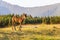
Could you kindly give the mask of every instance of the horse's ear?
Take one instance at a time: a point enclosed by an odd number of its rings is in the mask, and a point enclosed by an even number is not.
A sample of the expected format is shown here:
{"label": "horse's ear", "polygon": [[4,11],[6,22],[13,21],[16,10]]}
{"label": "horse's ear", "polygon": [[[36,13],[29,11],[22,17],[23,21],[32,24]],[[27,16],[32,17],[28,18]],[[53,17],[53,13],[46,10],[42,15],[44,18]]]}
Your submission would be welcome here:
{"label": "horse's ear", "polygon": [[22,16],[27,16],[27,14],[23,13]]}

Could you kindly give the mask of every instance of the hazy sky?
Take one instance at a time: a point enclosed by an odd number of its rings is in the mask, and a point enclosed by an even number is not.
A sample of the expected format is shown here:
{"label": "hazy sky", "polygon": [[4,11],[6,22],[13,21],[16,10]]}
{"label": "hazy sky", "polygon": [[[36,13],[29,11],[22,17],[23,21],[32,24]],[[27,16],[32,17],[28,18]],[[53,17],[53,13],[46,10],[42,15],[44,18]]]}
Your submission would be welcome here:
{"label": "hazy sky", "polygon": [[58,3],[60,3],[60,0],[2,0],[8,2],[9,3],[18,5],[24,7],[30,7],[41,6],[53,4]]}

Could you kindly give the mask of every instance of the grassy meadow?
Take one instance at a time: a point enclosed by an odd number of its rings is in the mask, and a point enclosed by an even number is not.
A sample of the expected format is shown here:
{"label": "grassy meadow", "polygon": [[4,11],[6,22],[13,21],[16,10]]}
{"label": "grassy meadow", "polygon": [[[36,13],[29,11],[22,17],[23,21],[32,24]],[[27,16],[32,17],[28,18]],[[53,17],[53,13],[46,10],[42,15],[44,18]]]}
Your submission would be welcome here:
{"label": "grassy meadow", "polygon": [[19,31],[19,25],[15,27],[17,28],[16,32],[14,29],[12,32],[12,27],[0,28],[0,40],[60,40],[60,24],[48,24],[50,25],[44,24],[25,24],[27,25],[22,25],[22,31],[23,32]]}
{"label": "grassy meadow", "polygon": [[[19,29],[19,23],[16,23],[14,25],[16,24],[16,29],[18,30],[14,31],[16,30],[12,30],[12,18],[14,14],[11,15],[11,14],[7,15],[0,15],[0,40],[60,40],[60,16],[55,16],[51,17],[47,16],[49,17],[33,17],[30,15],[25,14],[27,15],[26,19],[22,22],[22,29],[21,27],[22,33]],[[22,15],[16,15],[17,18],[21,16]]]}

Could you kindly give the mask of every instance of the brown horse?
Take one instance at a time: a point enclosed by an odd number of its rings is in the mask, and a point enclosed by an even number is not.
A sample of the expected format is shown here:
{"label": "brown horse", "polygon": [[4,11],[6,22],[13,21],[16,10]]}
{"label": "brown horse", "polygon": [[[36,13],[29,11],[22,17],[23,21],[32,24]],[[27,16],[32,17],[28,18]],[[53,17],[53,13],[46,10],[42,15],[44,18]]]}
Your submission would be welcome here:
{"label": "brown horse", "polygon": [[[14,23],[16,22],[20,24],[20,26],[19,30],[21,31],[21,24],[24,20],[26,18],[26,14],[24,14],[20,17],[13,16],[12,19],[12,25],[16,24]],[[15,29],[16,31],[16,27],[14,26],[13,25],[12,30]]]}

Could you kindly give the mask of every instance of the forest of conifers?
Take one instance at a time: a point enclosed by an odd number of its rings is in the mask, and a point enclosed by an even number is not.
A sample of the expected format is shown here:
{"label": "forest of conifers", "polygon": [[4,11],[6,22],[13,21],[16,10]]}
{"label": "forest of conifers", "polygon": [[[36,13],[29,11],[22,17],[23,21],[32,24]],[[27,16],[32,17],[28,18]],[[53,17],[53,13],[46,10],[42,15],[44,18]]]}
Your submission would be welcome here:
{"label": "forest of conifers", "polygon": [[[25,14],[27,15],[26,19],[21,23],[24,24],[43,24],[41,23],[48,24],[60,24],[60,16],[54,16],[48,17],[50,16],[46,17],[39,17],[35,16],[37,17],[33,17],[30,15]],[[10,14],[6,15],[0,15],[0,27],[9,26],[13,25],[12,24],[12,19],[13,13],[12,15]],[[15,15],[18,17],[20,17],[20,15]],[[16,24],[18,24],[17,22]]]}

